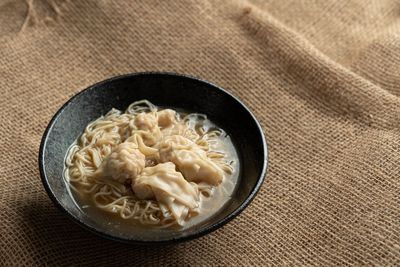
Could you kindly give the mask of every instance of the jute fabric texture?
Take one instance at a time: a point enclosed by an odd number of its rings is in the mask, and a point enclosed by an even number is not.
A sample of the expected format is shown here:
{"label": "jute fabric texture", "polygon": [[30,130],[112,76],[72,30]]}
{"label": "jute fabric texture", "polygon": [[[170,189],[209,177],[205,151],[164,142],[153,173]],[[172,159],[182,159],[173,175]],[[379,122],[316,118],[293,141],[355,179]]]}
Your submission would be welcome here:
{"label": "jute fabric texture", "polygon": [[[296,0],[240,1],[120,1],[0,0],[0,266],[108,266],[158,266],[400,266],[400,2],[391,0],[301,1]],[[47,124],[59,107],[75,93],[96,82],[115,75],[144,71],[169,71],[197,76],[222,86],[243,100],[254,112],[265,130],[270,150],[269,170],[261,190],[253,202],[240,216],[224,227],[200,239],[176,245],[153,247],[128,246],[100,238],[76,225],[54,206],[46,194],[39,177],[37,158],[40,140]]]}

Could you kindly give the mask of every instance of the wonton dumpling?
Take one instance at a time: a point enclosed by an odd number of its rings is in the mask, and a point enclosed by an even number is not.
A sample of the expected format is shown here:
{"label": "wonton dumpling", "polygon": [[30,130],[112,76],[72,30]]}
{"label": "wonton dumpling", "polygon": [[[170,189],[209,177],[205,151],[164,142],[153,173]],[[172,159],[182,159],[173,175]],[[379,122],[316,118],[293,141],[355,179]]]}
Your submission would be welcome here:
{"label": "wonton dumpling", "polygon": [[181,173],[177,172],[173,163],[169,162],[159,164],[153,167],[146,167],[138,177],[137,177],[132,185],[132,188],[136,196],[140,199],[150,199],[154,198],[159,202],[167,207],[179,224],[182,224],[189,211],[195,210],[199,205],[199,201],[198,192],[189,182],[185,180]]}
{"label": "wonton dumpling", "polygon": [[193,144],[195,144],[190,140],[180,135],[173,135],[169,136],[165,136],[163,140],[159,143],[158,147],[160,148],[160,152],[164,152],[175,149],[192,149]]}
{"label": "wonton dumpling", "polygon": [[177,123],[178,124],[172,124],[171,127],[168,127],[164,128],[161,130],[164,137],[175,136],[173,135],[184,137],[190,140],[195,140],[199,138],[199,135],[193,130],[189,128],[185,125]]}
{"label": "wonton dumpling", "polygon": [[158,120],[156,114],[157,113],[152,112],[150,113],[141,113],[136,116],[134,120],[134,124],[139,131],[141,136],[143,140],[146,145],[151,146],[155,144],[162,136],[161,132],[158,126]]}
{"label": "wonton dumpling", "polygon": [[205,182],[212,185],[217,185],[221,183],[223,179],[223,172],[220,167],[213,162],[208,158],[203,156],[195,151],[191,150],[186,150],[177,150],[173,152],[174,156],[173,162],[175,163],[188,181],[199,182]]}
{"label": "wonton dumpling", "polygon": [[97,175],[105,177],[109,177],[117,181],[122,183],[129,179],[133,179],[137,177],[145,167],[145,157],[139,150],[137,145],[133,143],[129,142],[125,142],[116,146],[113,150],[110,155],[105,158],[96,172]]}
{"label": "wonton dumpling", "polygon": [[137,128],[141,130],[143,130],[152,131],[156,126],[157,128],[158,123],[157,119],[154,113],[141,113],[137,115],[136,116],[134,122]]}
{"label": "wonton dumpling", "polygon": [[170,126],[176,122],[175,115],[176,117],[176,113],[174,110],[168,109],[164,109],[164,110],[157,112],[158,118],[158,125],[163,128],[169,127]]}
{"label": "wonton dumpling", "polygon": [[208,158],[205,151],[200,148],[192,141],[184,137],[177,135],[173,135],[165,138],[159,145],[160,162],[165,162],[170,161],[174,163],[188,181],[201,182],[205,182],[213,185],[217,185],[221,183],[223,178],[223,172],[221,168]]}

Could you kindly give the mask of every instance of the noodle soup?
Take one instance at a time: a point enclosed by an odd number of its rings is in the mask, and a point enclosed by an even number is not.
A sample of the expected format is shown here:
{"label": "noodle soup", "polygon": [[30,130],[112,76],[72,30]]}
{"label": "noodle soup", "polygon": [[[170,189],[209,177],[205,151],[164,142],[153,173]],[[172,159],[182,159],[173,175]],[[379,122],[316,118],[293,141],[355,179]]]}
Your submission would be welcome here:
{"label": "noodle soup", "polygon": [[131,104],[125,112],[113,109],[104,116],[97,119],[88,125],[78,140],[71,146],[65,160],[64,177],[77,204],[83,211],[93,218],[120,230],[129,230],[133,225],[138,229],[151,227],[155,229],[183,229],[199,223],[218,212],[229,200],[235,189],[239,173],[239,161],[231,139],[225,132],[210,121],[203,114],[178,112],[171,109],[161,109],[144,100]]}

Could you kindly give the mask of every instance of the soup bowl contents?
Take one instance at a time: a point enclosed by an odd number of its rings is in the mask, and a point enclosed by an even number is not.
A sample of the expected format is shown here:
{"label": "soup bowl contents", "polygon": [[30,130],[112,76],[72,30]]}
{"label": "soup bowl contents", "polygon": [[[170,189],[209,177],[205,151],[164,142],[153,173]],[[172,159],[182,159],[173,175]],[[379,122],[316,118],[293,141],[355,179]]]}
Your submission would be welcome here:
{"label": "soup bowl contents", "polygon": [[53,203],[73,221],[88,230],[103,237],[122,242],[136,244],[173,243],[193,239],[212,232],[229,222],[244,210],[256,195],[262,185],[267,169],[267,145],[262,129],[253,114],[241,101],[225,90],[208,82],[181,74],[150,72],[129,74],[115,77],[96,83],[72,97],[58,110],[49,123],[43,135],[38,158],[40,174],[44,187]]}
{"label": "soup bowl contents", "polygon": [[77,204],[83,210],[95,209],[111,216],[109,220],[126,220],[133,227],[139,225],[160,228],[184,228],[204,220],[218,212],[230,198],[235,188],[239,172],[239,160],[232,141],[225,131],[214,124],[204,114],[180,112],[170,108],[160,108],[145,99],[130,104],[125,112],[113,108],[106,114],[89,123],[80,137],[72,144],[65,158],[64,177]]}

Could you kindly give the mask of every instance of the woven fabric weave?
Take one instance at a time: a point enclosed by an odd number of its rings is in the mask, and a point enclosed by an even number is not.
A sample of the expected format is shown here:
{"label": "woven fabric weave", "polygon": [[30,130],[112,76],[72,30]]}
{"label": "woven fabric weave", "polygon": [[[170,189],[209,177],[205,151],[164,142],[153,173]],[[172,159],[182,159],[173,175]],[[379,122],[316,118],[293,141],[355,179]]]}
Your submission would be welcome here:
{"label": "woven fabric weave", "polygon": [[[277,266],[400,265],[400,35],[400,2],[388,0],[308,1],[286,0],[250,1],[121,1],[1,0],[0,8],[0,266],[64,265],[69,266],[139,265],[168,266]],[[224,227],[200,239],[176,245],[153,247],[128,246],[97,237],[75,224],[56,208],[46,194],[39,177],[37,158],[40,139],[50,118],[69,97],[93,83],[115,75],[142,71],[169,71],[193,75],[210,81],[227,89],[243,100],[254,112],[264,128],[270,148],[269,171],[261,190],[253,202],[241,215]]]}

